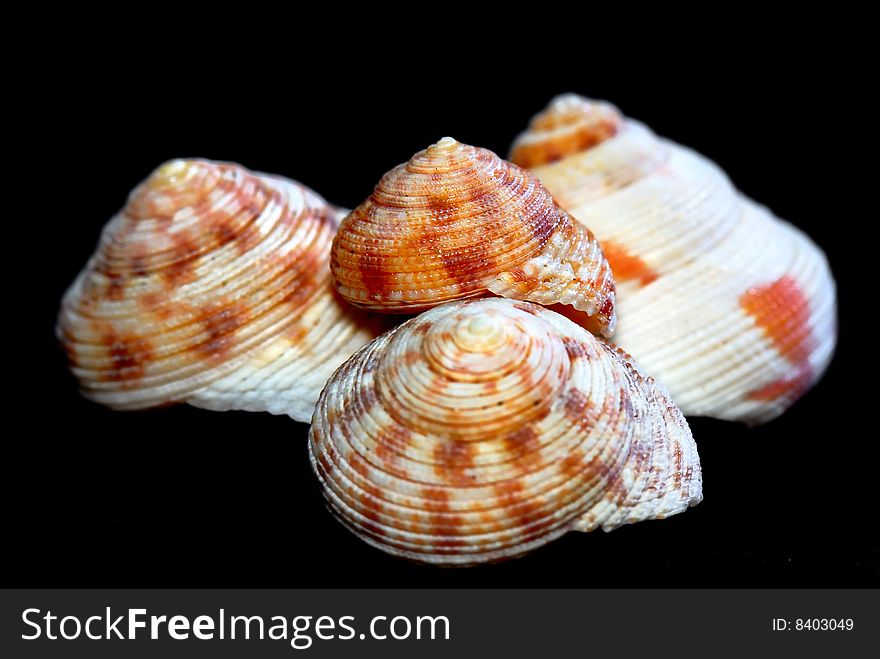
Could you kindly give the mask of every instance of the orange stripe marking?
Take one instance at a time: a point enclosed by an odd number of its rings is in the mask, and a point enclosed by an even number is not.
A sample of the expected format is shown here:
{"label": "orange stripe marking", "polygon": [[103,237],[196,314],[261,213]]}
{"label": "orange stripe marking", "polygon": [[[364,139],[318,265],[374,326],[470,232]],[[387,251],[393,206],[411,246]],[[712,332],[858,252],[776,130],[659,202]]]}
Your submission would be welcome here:
{"label": "orange stripe marking", "polygon": [[797,398],[808,388],[812,380],[812,370],[808,360],[815,342],[810,330],[810,305],[795,279],[786,275],[767,285],[750,289],[740,297],[740,303],[745,312],[753,317],[782,356],[798,367],[798,373],[792,377],[777,380],[747,394],[750,399],[770,401],[783,397]]}
{"label": "orange stripe marking", "polygon": [[627,280],[638,280],[642,286],[648,285],[657,279],[659,275],[645,263],[642,259],[614,241],[602,241],[601,246],[604,254],[610,266],[615,279],[620,281]]}

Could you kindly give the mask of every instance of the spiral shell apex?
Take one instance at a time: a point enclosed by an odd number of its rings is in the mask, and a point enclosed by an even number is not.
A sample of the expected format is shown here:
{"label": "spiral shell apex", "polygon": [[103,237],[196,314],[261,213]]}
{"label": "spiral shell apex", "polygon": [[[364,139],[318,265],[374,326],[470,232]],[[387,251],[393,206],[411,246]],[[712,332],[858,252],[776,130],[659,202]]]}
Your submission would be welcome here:
{"label": "spiral shell apex", "polygon": [[531,174],[482,148],[465,145],[447,137],[385,174],[371,196],[344,219],[333,244],[331,264],[338,292],[353,305],[386,313],[415,313],[448,301],[493,294],[547,305],[568,304],[590,316],[598,331],[610,336],[615,326],[615,287],[608,264],[594,235],[559,208],[538,180]]}
{"label": "spiral shell apex", "polygon": [[237,165],[199,160],[175,160],[162,166],[132,192],[125,207],[104,228],[97,251],[64,296],[56,330],[85,396],[116,409],[134,409],[185,401],[214,409],[265,410],[308,421],[323,383],[338,365],[381,331],[365,312],[352,310],[334,295],[328,266],[329,251],[340,213],[308,188],[287,179],[255,174]]}
{"label": "spiral shell apex", "polygon": [[759,424],[779,415],[820,378],[831,358],[836,340],[836,289],[825,255],[806,235],[738,192],[719,166],[691,150],[659,137],[638,121],[623,118],[611,105],[569,94],[554,99],[513,143],[511,159],[532,169],[562,207],[596,232],[617,282],[620,325],[613,340],[638,358],[641,364],[666,385],[685,413]]}
{"label": "spiral shell apex", "polygon": [[317,404],[310,432],[310,457],[331,511],[362,540],[391,554],[430,564],[470,565],[519,556],[573,530],[613,529],[621,525],[675,514],[701,501],[701,476],[698,455],[686,421],[659,385],[641,375],[630,358],[559,314],[530,303],[494,298],[450,303],[428,311],[376,339],[353,356],[331,377]]}
{"label": "spiral shell apex", "polygon": [[589,100],[574,94],[564,94],[553,99],[546,110],[533,117],[527,130],[518,137],[511,150],[510,160],[517,165],[528,168],[556,161],[594,146],[618,133],[623,125],[623,118],[617,109],[609,103]]}

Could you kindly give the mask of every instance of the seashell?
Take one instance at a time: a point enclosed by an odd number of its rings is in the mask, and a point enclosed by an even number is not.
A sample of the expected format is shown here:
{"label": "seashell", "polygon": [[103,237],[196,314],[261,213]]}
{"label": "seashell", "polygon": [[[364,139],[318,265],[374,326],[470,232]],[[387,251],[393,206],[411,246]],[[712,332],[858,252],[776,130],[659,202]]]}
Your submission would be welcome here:
{"label": "seashell", "polygon": [[691,150],[661,138],[637,121],[625,119],[614,106],[570,94],[557,97],[513,143],[511,160],[531,167],[561,206],[596,232],[617,282],[620,325],[614,342],[638,357],[640,363],[666,385],[684,413],[758,424],[778,416],[821,377],[831,358],[836,339],[835,285],[823,252],[802,233],[738,192],[718,166]]}
{"label": "seashell", "polygon": [[594,236],[562,211],[534,176],[485,149],[466,145],[446,137],[385,174],[370,197],[343,220],[333,244],[331,266],[339,294],[356,306],[386,313],[416,313],[448,301],[493,294],[548,305],[567,304],[589,315],[595,330],[609,336],[615,328],[615,289],[608,265]]}
{"label": "seashell", "polygon": [[356,353],[330,378],[318,401],[310,431],[310,459],[329,507],[338,519],[364,541],[390,554],[425,563],[462,566],[510,558],[524,554],[570,531],[611,530],[625,524],[677,514],[701,501],[701,471],[696,447],[685,419],[661,386],[641,374],[628,355],[596,338],[562,315],[534,304],[497,298],[453,302],[431,309],[378,338]]}
{"label": "seashell", "polygon": [[325,379],[352,353],[380,333],[386,326],[366,313],[349,308],[334,292],[328,266],[330,246],[341,213],[304,185],[278,177],[254,174],[237,165],[199,160],[175,160],[162,166],[132,192],[125,207],[105,226],[96,252],[64,296],[56,331],[69,357],[70,365],[86,397],[115,409],[137,409],[184,401],[212,409],[239,409],[289,414],[297,420],[308,421]]}

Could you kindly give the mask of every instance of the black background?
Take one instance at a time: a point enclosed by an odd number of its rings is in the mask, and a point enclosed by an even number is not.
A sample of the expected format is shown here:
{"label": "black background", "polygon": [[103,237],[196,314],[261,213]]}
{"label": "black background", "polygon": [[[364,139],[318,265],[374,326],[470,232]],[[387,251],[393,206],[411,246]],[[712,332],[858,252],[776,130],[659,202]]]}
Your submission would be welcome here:
{"label": "black background", "polygon": [[[566,14],[560,9],[494,7],[488,23],[459,8],[412,4],[407,11],[386,7],[356,15],[341,8],[311,17],[240,4],[227,14],[215,6],[186,21],[157,4],[128,17],[109,12],[61,15],[47,9],[17,14],[8,30],[16,41],[7,63],[15,93],[6,102],[20,115],[6,126],[13,176],[7,178],[6,254],[12,285],[7,291],[7,376],[14,392],[7,401],[3,461],[10,521],[4,542],[13,555],[9,577],[20,585],[89,586],[856,586],[878,583],[877,448],[873,332],[875,266],[867,233],[876,220],[876,120],[866,95],[876,84],[876,53],[861,15],[721,10],[625,8]],[[441,570],[402,563],[364,545],[329,517],[307,464],[306,426],[265,414],[208,412],[184,406],[140,413],[113,413],[80,398],[52,334],[60,296],[90,255],[102,225],[123,204],[129,190],[159,164],[172,157],[196,156],[233,161],[300,180],[337,204],[352,207],[366,197],[383,172],[446,134],[505,154],[513,138],[551,97],[567,90],[610,100],[663,135],[695,148],[721,164],[740,188],[810,234],[827,252],[838,283],[840,341],[827,377],[782,418],[757,429],[693,418],[704,471],[705,501],[681,516],[604,533],[572,534],[519,561],[469,570]]]}

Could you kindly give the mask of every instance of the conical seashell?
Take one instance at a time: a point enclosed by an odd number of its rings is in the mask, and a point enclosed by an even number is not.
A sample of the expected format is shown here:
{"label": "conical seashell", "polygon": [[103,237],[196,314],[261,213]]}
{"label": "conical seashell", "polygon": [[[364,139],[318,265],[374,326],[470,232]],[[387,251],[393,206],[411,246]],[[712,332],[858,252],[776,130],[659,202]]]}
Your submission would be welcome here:
{"label": "conical seashell", "polygon": [[597,330],[608,336],[614,329],[614,284],[606,261],[593,235],[562,211],[534,176],[484,149],[461,144],[448,136],[385,174],[370,197],[343,220],[333,246],[331,264],[339,294],[356,306],[388,313],[414,313],[453,300],[493,294],[547,305],[568,304],[591,316]]}
{"label": "conical seashell", "polygon": [[759,423],[779,415],[822,375],[831,357],[836,339],[835,287],[825,256],[804,234],[740,194],[716,164],[686,148],[656,136],[642,124],[622,117],[613,106],[569,94],[554,99],[512,146],[512,160],[530,166],[562,207],[594,230],[611,265],[618,288],[619,329],[614,339],[667,387],[685,414]]}
{"label": "conical seashell", "polygon": [[337,226],[339,212],[306,187],[284,178],[252,174],[241,166],[197,160],[175,160],[161,167],[132,192],[125,207],[104,228],[97,251],[63,298],[57,331],[85,397],[116,409],[136,409],[184,401],[214,409],[264,410],[308,421],[325,379],[353,352],[380,333],[384,326],[364,312],[353,310],[334,294],[328,265],[331,242]]}
{"label": "conical seashell", "polygon": [[310,431],[310,456],[331,511],[362,540],[391,554],[428,564],[467,565],[516,557],[573,530],[613,529],[625,524],[677,514],[701,500],[701,472],[696,448],[686,421],[661,387],[641,375],[627,354],[599,340],[560,314],[530,303],[494,298],[450,303],[430,310],[376,339],[353,356],[331,377],[318,402]]}

